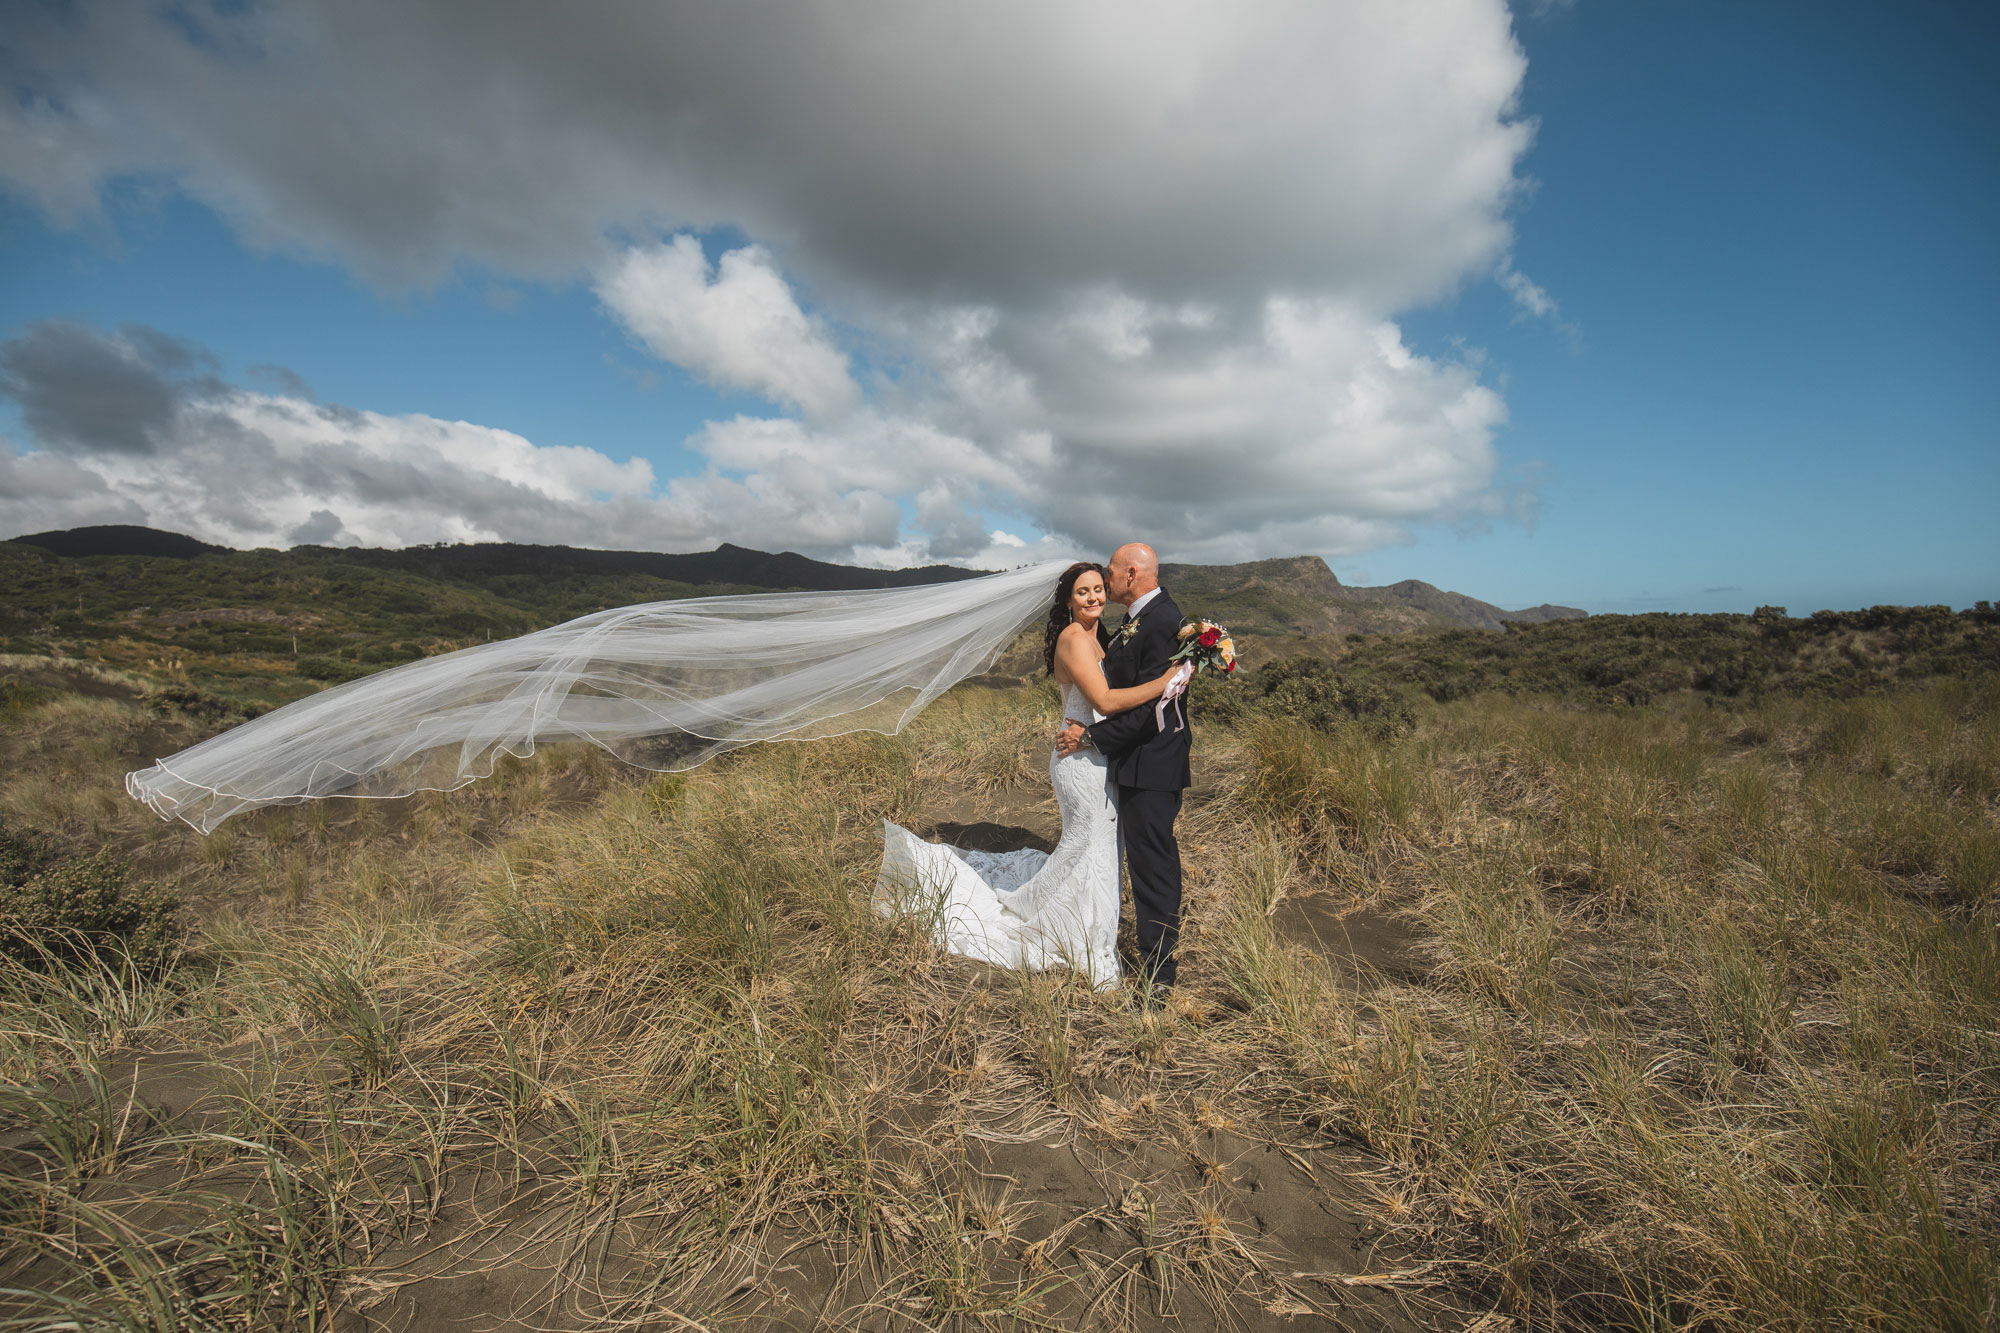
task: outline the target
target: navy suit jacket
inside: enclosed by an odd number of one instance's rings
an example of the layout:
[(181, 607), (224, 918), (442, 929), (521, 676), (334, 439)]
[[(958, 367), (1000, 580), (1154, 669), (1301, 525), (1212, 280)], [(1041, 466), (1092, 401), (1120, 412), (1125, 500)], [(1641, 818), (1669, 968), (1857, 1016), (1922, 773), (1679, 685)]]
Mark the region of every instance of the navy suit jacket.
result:
[[(1191, 785), (1190, 751), (1192, 735), (1191, 723), (1175, 731), (1176, 716), (1186, 717), (1186, 694), (1167, 708), (1167, 729), (1158, 727), (1152, 702), (1111, 716), (1087, 729), (1093, 745), (1108, 758), (1111, 777), (1122, 786), (1154, 790), (1180, 791)], [(1107, 683), (1114, 688), (1126, 688), (1156, 678), (1168, 670), (1172, 654), (1180, 647), (1178, 632), (1184, 617), (1164, 588), (1139, 612), (1133, 634), (1113, 633), (1103, 664)]]

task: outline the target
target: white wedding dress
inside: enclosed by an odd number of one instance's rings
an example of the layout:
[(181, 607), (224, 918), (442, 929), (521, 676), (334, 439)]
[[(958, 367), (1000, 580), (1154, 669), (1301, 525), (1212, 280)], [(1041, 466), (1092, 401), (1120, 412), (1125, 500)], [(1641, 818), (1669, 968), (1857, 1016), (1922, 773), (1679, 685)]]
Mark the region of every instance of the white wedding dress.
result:
[[(1116, 949), (1120, 896), (1117, 813), (1103, 755), (1088, 747), (1066, 756), (1052, 755), (1050, 772), (1062, 819), (1061, 839), (1051, 854), (1029, 849), (1003, 853), (970, 851), (924, 840), (885, 820), (883, 863), (875, 891), (880, 910), (934, 916), (939, 942), (950, 952), (1012, 969), (1039, 970), (1063, 965), (1081, 971), (1099, 990), (1115, 986), (1120, 978)], [(1088, 723), (1103, 720), (1077, 686), (1062, 685), (1063, 718)]]

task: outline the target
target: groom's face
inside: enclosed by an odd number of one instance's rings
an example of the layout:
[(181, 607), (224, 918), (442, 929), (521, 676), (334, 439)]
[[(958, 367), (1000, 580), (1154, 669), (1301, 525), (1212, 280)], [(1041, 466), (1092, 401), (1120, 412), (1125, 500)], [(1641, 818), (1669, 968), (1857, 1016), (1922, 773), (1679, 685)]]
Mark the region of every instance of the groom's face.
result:
[(1128, 565), (1122, 568), (1114, 563), (1107, 566), (1107, 574), (1106, 587), (1109, 600), (1124, 605), (1129, 605), (1133, 568)]

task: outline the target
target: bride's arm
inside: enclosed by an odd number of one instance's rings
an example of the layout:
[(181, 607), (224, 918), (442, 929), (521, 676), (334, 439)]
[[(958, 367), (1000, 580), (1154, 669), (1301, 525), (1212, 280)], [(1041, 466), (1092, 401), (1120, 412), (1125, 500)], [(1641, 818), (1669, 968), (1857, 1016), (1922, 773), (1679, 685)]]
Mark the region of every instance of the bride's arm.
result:
[(1067, 674), (1098, 712), (1108, 715), (1128, 710), (1159, 699), (1178, 664), (1156, 679), (1136, 686), (1115, 689), (1108, 686), (1085, 631), (1075, 625), (1063, 631), (1057, 646), (1057, 657)]

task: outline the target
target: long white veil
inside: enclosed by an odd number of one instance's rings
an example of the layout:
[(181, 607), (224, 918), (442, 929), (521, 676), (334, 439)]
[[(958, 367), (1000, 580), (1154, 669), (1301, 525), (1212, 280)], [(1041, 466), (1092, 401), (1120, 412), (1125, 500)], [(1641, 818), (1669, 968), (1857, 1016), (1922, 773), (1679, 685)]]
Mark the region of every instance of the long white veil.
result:
[(759, 741), (819, 737), (866, 729), (894, 734), (951, 685), (988, 667), (1019, 631), (1049, 605), (1062, 561), (945, 584), (866, 591), (757, 594), (660, 602), (606, 610), (527, 635), (410, 663), (304, 698), (126, 776), (126, 791), (165, 817), (178, 817), (206, 834), (234, 814), (263, 806), (338, 795), (386, 797), (457, 788), (489, 774), (501, 753), (527, 756), (542, 742), (590, 740), (635, 765), (665, 771), (688, 769), (725, 750)]

